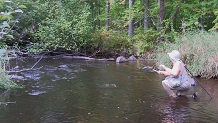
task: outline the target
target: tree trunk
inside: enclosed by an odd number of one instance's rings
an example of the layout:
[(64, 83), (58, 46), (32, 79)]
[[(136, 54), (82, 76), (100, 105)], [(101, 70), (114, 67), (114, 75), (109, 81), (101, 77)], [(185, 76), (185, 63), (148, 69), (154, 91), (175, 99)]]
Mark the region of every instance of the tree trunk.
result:
[(148, 25), (149, 27), (148, 22), (148, 18), (149, 12), (148, 14), (149, 4), (149, 0), (145, 0), (145, 6), (144, 4), (145, 9), (144, 18), (144, 31), (145, 31), (149, 28)]
[(169, 27), (170, 29), (170, 25), (173, 21), (174, 22), (176, 16), (179, 10), (180, 6), (183, 1), (184, 0), (179, 0), (179, 2), (173, 14), (170, 18), (170, 20), (167, 26), (166, 25), (165, 33), (168, 29)]
[(161, 32), (164, 26), (163, 24), (164, 16), (164, 8), (165, 4), (164, 6), (164, 0), (158, 0), (159, 10), (159, 14), (158, 23), (157, 30), (160, 32), (158, 38), (157, 37), (157, 42), (160, 42), (164, 40), (163, 37), (163, 32)]
[(124, 0), (119, 3), (123, 5), (124, 5), (125, 10), (126, 8), (126, 0)]
[(132, 37), (134, 32), (134, 24), (132, 14), (132, 8), (134, 1), (135, 0), (129, 0), (129, 10), (130, 8), (129, 16), (129, 20), (128, 33), (130, 37)]
[(158, 28), (160, 28), (157, 30), (161, 30), (163, 27), (164, 13), (165, 5), (164, 4), (164, 0), (158, 0), (159, 8), (160, 8), (159, 11), (159, 24)]
[(99, 18), (101, 13), (100, 12), (100, 6), (101, 8), (100, 4), (100, 0), (98, 0), (98, 19), (97, 26), (98, 24), (98, 29), (100, 29), (100, 19)]
[(107, 0), (106, 3), (106, 29), (108, 32), (109, 28), (109, 14), (110, 6), (110, 2)]

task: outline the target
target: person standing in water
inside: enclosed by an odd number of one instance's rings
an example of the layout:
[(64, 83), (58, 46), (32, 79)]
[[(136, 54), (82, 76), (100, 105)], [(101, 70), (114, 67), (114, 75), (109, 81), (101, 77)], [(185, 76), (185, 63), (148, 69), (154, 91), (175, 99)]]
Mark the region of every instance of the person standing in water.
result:
[[(188, 91), (192, 88), (193, 81), (190, 80), (192, 80), (187, 73), (183, 62), (181, 61), (180, 60), (181, 55), (180, 54), (177, 50), (173, 50), (172, 52), (168, 53), (170, 60), (171, 61), (173, 65), (172, 69), (168, 67), (164, 66), (166, 65), (161, 64), (160, 67), (164, 69), (163, 71), (158, 71), (157, 70), (158, 74), (162, 74), (163, 75), (167, 77), (162, 81), (163, 88), (167, 91), (167, 92), (169, 96), (175, 98), (179, 96), (185, 96)], [(195, 93), (191, 96), (194, 98), (198, 97), (197, 96), (197, 94)]]

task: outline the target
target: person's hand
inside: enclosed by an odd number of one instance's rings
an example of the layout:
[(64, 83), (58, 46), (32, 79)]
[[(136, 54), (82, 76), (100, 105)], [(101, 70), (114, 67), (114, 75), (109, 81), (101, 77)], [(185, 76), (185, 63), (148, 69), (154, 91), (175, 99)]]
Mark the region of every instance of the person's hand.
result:
[(163, 74), (163, 71), (155, 71), (159, 74)]
[(166, 68), (166, 66), (162, 64), (160, 64), (159, 67)]

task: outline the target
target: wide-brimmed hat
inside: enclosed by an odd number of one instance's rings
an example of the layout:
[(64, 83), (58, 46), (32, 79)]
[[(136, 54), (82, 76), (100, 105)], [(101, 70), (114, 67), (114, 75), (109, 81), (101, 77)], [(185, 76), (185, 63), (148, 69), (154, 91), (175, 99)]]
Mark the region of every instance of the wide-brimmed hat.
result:
[(175, 50), (171, 51), (173, 52), (167, 53), (171, 59), (176, 60), (174, 61), (179, 61), (180, 60), (180, 56), (181, 56), (179, 52), (180, 51)]

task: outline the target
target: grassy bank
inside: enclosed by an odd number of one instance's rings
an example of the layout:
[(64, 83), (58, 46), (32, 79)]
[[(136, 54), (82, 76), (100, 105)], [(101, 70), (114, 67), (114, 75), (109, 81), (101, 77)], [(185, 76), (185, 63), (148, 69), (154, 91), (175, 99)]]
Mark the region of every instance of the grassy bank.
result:
[(170, 52), (173, 50), (178, 50), (181, 52), (183, 61), (187, 66), (192, 73), (196, 76), (200, 76), (206, 78), (217, 78), (218, 76), (218, 33), (216, 32), (205, 32), (201, 32), (193, 33), (189, 33), (184, 36), (176, 38), (176, 43), (169, 43), (165, 42), (161, 44), (162, 45), (157, 48), (157, 53), (155, 57), (158, 61), (158, 63), (164, 63), (170, 66), (169, 59), (166, 53)]

